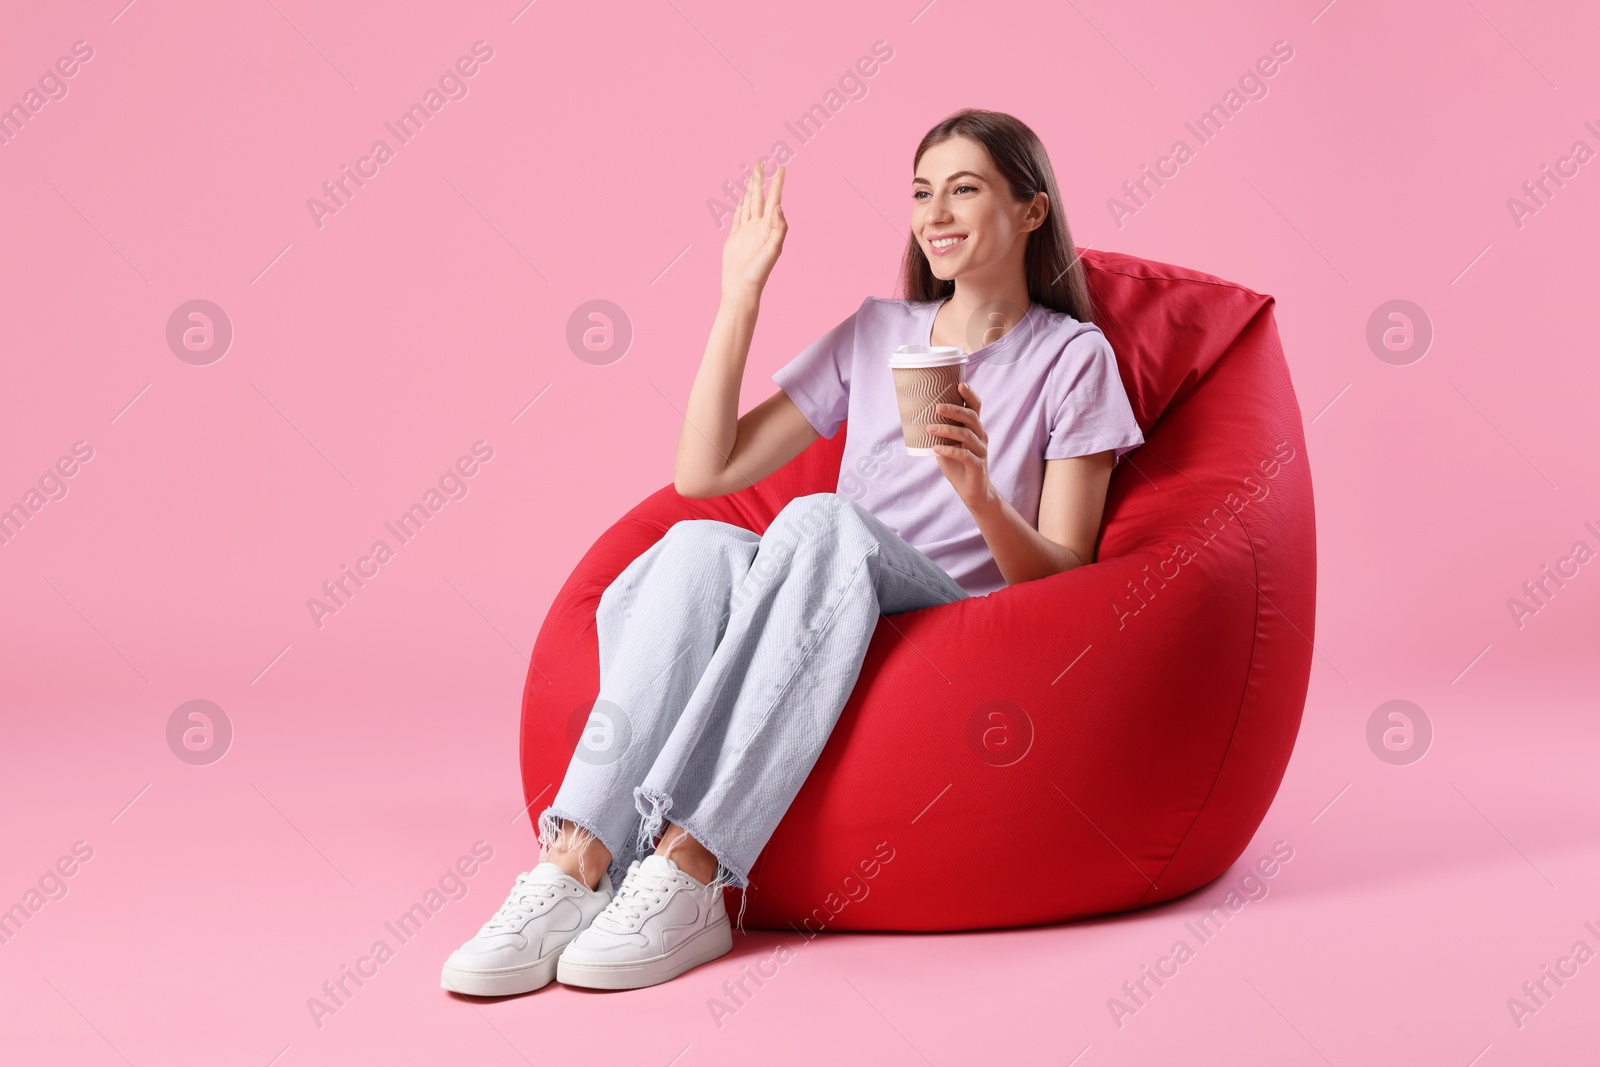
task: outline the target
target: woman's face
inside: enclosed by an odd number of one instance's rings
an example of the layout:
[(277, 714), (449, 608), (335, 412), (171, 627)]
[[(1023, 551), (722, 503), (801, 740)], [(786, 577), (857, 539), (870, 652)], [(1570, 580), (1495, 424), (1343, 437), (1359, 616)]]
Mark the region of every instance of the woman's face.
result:
[(961, 275), (1002, 277), (1004, 272), (1021, 269), (1027, 234), (1044, 220), (1049, 196), (1041, 191), (1031, 202), (1016, 203), (981, 143), (956, 135), (926, 150), (917, 166), (913, 183), (912, 230), (936, 278), (947, 281)]

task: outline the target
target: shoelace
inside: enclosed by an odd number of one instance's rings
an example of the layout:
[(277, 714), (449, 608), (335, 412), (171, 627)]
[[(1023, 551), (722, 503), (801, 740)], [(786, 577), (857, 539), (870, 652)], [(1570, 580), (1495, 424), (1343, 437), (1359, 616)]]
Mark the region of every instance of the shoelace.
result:
[(611, 922), (631, 929), (636, 926), (648, 910), (660, 902), (671, 883), (670, 878), (635, 870), (609, 902), (605, 910)]
[(487, 931), (510, 930), (518, 929), (539, 907), (541, 900), (553, 899), (558, 893), (557, 885), (546, 882), (530, 882), (531, 871), (520, 874), (507, 900), (485, 926)]

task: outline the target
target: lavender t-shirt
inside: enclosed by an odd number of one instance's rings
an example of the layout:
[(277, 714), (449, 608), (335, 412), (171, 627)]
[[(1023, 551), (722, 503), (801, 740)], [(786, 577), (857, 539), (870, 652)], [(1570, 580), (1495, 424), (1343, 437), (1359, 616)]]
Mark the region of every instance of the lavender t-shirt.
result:
[[(866, 508), (942, 568), (972, 596), (985, 595), (1007, 585), (973, 517), (933, 457), (906, 454), (889, 361), (892, 350), (903, 344), (928, 345), (939, 303), (869, 298), (853, 313), (771, 376), (822, 436), (831, 438), (846, 418), (850, 421), (836, 492)], [(1115, 459), (1145, 442), (1121, 382), (1112, 348), (1099, 327), (1033, 302), (1023, 319), (996, 341), (970, 354), (965, 376), (981, 401), (981, 421), (989, 440), (989, 474), (996, 488), (1030, 524), (1037, 525), (1045, 460), (1115, 450)]]

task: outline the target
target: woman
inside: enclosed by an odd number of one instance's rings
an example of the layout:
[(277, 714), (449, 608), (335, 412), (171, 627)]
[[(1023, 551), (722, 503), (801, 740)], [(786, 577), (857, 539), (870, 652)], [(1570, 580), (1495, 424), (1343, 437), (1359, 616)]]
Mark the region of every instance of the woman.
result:
[[(604, 743), (579, 745), (556, 797), (538, 818), (541, 862), (520, 877), (501, 910), (443, 967), (444, 988), (480, 996), (533, 990), (552, 980), (596, 988), (635, 988), (665, 981), (732, 949), (723, 886), (748, 887), (749, 868), (806, 779), (850, 694), (879, 617), (980, 595), (1093, 562), (1110, 473), (1122, 454), (1143, 443), (1106, 339), (1097, 327), (1047, 155), (1031, 129), (1007, 114), (967, 109), (933, 127), (916, 150), (903, 301), (873, 298), (772, 376), (781, 389), (739, 418), (736, 405), (761, 296), (786, 236), (780, 166), (768, 194), (759, 162), (724, 243), (721, 304), (688, 403), (676, 453), (675, 486), (686, 497), (714, 497), (753, 485), (850, 420), (837, 491), (798, 497), (780, 511), (763, 536), (714, 519), (679, 521), (607, 586), (596, 615), (602, 686), (587, 728)], [(958, 400), (929, 413), (929, 431), (943, 438), (932, 459), (906, 454), (888, 358), (905, 343), (958, 346), (971, 354)]]

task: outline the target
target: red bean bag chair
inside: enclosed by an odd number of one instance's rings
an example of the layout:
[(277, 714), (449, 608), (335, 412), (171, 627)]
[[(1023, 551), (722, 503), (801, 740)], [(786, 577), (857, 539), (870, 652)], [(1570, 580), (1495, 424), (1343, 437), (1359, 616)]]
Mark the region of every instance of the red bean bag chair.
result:
[[(1143, 907), (1189, 893), (1218, 877), (1243, 853), (1276, 793), (1296, 738), (1308, 684), (1314, 633), (1315, 547), (1312, 493), (1299, 410), (1273, 318), (1273, 298), (1203, 273), (1121, 254), (1084, 251), (1091, 294), (1146, 442), (1114, 468), (1096, 563), (995, 592), (880, 620), (853, 693), (813, 770), (751, 871), (745, 926), (768, 929), (933, 931), (1043, 924)], [(621, 517), (586, 553), (556, 597), (536, 641), (523, 700), (521, 759), (525, 796), (535, 813), (551, 801), (599, 688), (594, 616), (603, 590), (625, 566), (681, 519), (715, 518), (760, 532), (795, 495), (834, 491), (848, 425), (754, 486), (718, 499), (687, 499), (667, 485)], [(971, 878), (990, 878), (997, 889), (974, 910)]]

